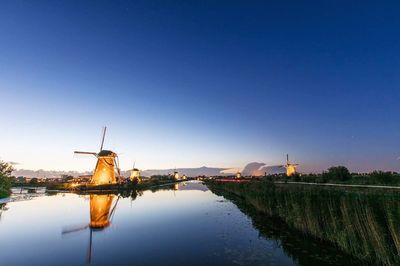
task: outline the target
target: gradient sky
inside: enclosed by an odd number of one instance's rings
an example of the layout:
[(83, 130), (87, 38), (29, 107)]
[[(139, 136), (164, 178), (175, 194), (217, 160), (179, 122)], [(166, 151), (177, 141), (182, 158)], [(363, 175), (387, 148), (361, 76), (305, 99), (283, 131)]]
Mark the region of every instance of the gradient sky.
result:
[(73, 150), (99, 150), (101, 126), (108, 125), (105, 147), (119, 152), (122, 169), (129, 169), (134, 160), (140, 169), (208, 166), (241, 167), (252, 161), (281, 164), (289, 152), (292, 160), (301, 164), (300, 171), (319, 171), (333, 165), (343, 164), (355, 172), (376, 169), (400, 171), (400, 4), (395, 1), (235, 1), (21, 1), (0, 1), (0, 91), (2, 107), (0, 138), (0, 159), (19, 162), (18, 169), (91, 170), (94, 166), (94, 158), (73, 158)]

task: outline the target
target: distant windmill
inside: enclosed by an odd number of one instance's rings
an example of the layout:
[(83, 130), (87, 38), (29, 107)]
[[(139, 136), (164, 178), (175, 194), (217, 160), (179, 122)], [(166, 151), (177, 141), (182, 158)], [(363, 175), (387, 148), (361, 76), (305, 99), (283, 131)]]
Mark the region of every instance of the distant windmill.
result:
[(140, 177), (140, 173), (139, 169), (135, 168), (135, 163), (134, 161), (133, 168), (131, 169), (130, 180), (133, 182), (137, 182), (138, 184), (141, 180)]
[(109, 150), (103, 150), (104, 141), (107, 127), (104, 127), (103, 130), (102, 139), (99, 153), (94, 152), (90, 152), (76, 151), (73, 153), (78, 154), (85, 154), (94, 155), (97, 159), (96, 167), (95, 168), (94, 173), (89, 182), (94, 185), (114, 184), (118, 183), (117, 182), (116, 172), (118, 177), (120, 176), (120, 172), (118, 158), (117, 154)]
[(237, 170), (235, 177), (236, 179), (240, 179), (242, 176), (240, 171), (238, 168), (238, 172)]
[(110, 226), (112, 220), (114, 216), (115, 210), (117, 206), (120, 197), (119, 195), (112, 208), (112, 203), (115, 196), (113, 195), (101, 195), (91, 194), (90, 197), (90, 223), (78, 226), (69, 227), (62, 230), (62, 235), (64, 235), (89, 229), (90, 230), (88, 251), (87, 256), (88, 263), (91, 263), (92, 255), (93, 232), (100, 231)]
[(286, 172), (287, 176), (291, 176), (295, 174), (296, 174), (296, 169), (298, 165), (299, 164), (293, 164), (289, 162), (289, 156), (287, 153), (287, 156), (286, 165), (282, 166), (286, 168)]
[(173, 176), (175, 180), (179, 180), (180, 178), (178, 171), (177, 171), (175, 167), (174, 171)]

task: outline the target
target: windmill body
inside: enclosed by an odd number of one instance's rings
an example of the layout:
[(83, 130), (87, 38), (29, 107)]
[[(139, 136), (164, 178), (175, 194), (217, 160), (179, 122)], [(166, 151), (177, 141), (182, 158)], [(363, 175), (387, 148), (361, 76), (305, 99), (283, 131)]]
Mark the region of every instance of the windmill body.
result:
[(298, 164), (293, 164), (289, 162), (289, 155), (287, 155), (287, 161), (285, 166), (284, 167), (286, 168), (286, 172), (287, 176), (291, 176), (295, 174), (296, 174), (296, 172)]
[(116, 165), (115, 164), (117, 156), (114, 152), (106, 150), (102, 150), (98, 155), (97, 153), (97, 162), (96, 167), (94, 171), (94, 173), (90, 181), (90, 183), (96, 185), (113, 184), (117, 183), (117, 181), (115, 173), (115, 169)]
[(141, 181), (140, 176), (140, 170), (136, 168), (134, 168), (131, 170), (130, 179), (133, 182), (137, 182), (135, 181), (139, 182)]
[(238, 171), (235, 176), (236, 179), (240, 179), (242, 176), (241, 177), (241, 173), (242, 172)]
[(175, 180), (179, 180), (180, 178), (179, 173), (176, 171), (174, 171), (174, 175), (173, 176)]

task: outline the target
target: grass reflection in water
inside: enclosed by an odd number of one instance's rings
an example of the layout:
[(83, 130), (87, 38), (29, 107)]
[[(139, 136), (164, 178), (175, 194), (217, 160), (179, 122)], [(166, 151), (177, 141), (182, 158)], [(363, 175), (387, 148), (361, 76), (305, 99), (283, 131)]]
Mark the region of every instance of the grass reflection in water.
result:
[[(293, 185), (277, 185), (267, 182), (253, 182), (251, 183), (208, 183), (212, 191), (234, 201), (243, 211), (251, 216), (256, 227), (269, 238), (275, 238), (276, 231), (281, 233), (277, 238), (281, 240), (284, 249), (295, 259), (302, 264), (314, 264), (307, 261), (313, 256), (324, 256), (323, 249), (327, 249), (326, 255), (331, 254), (330, 247), (335, 247), (352, 257), (359, 259), (363, 263), (371, 264), (400, 265), (400, 192), (388, 190), (354, 189), (327, 188)], [(307, 237), (300, 242), (292, 238), (293, 234), (282, 234), (283, 231), (293, 231), (293, 230), (321, 241), (317, 246), (313, 247), (316, 241), (307, 243)], [(307, 251), (311, 252), (306, 256), (298, 255)], [(331, 257), (328, 261), (334, 262), (336, 260)], [(341, 255), (337, 253), (336, 259), (340, 259)], [(269, 230), (274, 227), (278, 230)], [(287, 228), (277, 228), (277, 224), (281, 227)], [(269, 228), (266, 232), (265, 228)]]

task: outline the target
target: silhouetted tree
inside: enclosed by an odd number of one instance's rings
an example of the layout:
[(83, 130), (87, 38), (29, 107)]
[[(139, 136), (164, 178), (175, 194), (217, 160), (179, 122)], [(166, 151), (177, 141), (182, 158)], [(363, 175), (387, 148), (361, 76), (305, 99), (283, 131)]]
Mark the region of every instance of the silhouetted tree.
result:
[(327, 180), (338, 181), (345, 181), (350, 180), (352, 176), (347, 168), (343, 166), (333, 166), (328, 169), (328, 171), (323, 173), (323, 178)]
[(12, 172), (14, 169), (12, 165), (11, 164), (0, 160), (0, 198), (8, 196), (9, 194), (12, 181), (12, 175), (11, 177)]
[(373, 182), (375, 183), (384, 184), (389, 184), (393, 183), (394, 179), (394, 175), (393, 174), (389, 172), (377, 171), (372, 171), (374, 172), (370, 173), (370, 177), (371, 177)]
[(38, 182), (38, 178), (33, 178), (30, 180), (30, 184), (37, 184)]

